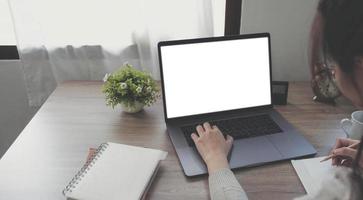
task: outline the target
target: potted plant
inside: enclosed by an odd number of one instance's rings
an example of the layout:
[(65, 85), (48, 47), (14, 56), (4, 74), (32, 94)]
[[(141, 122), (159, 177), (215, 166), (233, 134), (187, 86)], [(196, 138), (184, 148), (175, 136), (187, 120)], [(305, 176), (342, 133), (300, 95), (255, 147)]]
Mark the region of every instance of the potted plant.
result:
[(124, 64), (120, 69), (115, 72), (111, 74), (106, 74), (104, 78), (104, 82), (102, 90), (106, 97), (106, 105), (110, 106), (113, 108), (120, 104), (123, 111), (130, 113), (135, 113), (140, 111), (146, 106), (151, 106), (160, 96), (159, 89), (155, 80), (148, 73), (134, 69), (132, 65), (128, 64)]

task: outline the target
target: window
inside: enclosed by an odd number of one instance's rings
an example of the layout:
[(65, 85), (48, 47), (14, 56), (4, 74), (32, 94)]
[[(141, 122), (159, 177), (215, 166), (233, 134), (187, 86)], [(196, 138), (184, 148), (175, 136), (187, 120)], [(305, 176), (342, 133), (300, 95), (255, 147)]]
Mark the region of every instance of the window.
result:
[(19, 57), (16, 45), (16, 41), (12, 22), (7, 0), (0, 0), (0, 25), (1, 29), (0, 36), (0, 60), (8, 60), (19, 59)]
[[(225, 1), (217, 0), (200, 1), (190, 0), (178, 1), (180, 0), (155, 0), (151, 1), (145, 0), (96, 0), (92, 1), (86, 0), (58, 0), (54, 1), (44, 0), (33, 0), (29, 1), (21, 0), (12, 0), (11, 6), (22, 4), (21, 12), (32, 17), (20, 21), (26, 22), (33, 33), (42, 33), (41, 37), (39, 34), (31, 36), (33, 38), (42, 38), (47, 46), (72, 45), (76, 46), (87, 45), (116, 45), (118, 46), (129, 45), (133, 43), (133, 32), (138, 29), (142, 29), (151, 25), (158, 29), (165, 29), (165, 34), (173, 35), (173, 30), (180, 34), (180, 32), (186, 32), (190, 29), (199, 29), (200, 26), (204, 26), (204, 21), (199, 23), (195, 21), (201, 13), (196, 12), (204, 2), (212, 2), (213, 11), (214, 31), (217, 35), (223, 35), (224, 23)], [(170, 16), (167, 21), (164, 16)], [(161, 26), (159, 26), (157, 21), (161, 21)], [(14, 11), (19, 11), (19, 9), (11, 9)], [(5, 5), (6, 0), (1, 0)], [(185, 13), (190, 9), (191, 13)]]
[[(192, 0), (182, 1), (175, 0), (171, 1), (159, 0), (149, 2), (148, 0), (97, 0), (93, 1), (85, 0), (60, 0), (56, 1), (42, 0), (33, 0), (29, 1), (21, 0), (11, 0), (11, 10), (17, 12), (16, 16), (21, 16), (19, 22), (19, 17), (15, 18), (16, 29), (21, 43), (21, 48), (34, 46), (41, 43), (49, 47), (63, 47), (69, 45), (77, 46), (90, 45), (101, 45), (110, 49), (126, 46), (134, 44), (134, 30), (143, 29), (150, 26), (161, 33), (167, 35), (180, 35), (180, 38), (188, 38), (189, 35), (194, 35), (199, 32), (200, 27), (205, 25), (205, 21), (195, 22), (199, 14), (195, 12), (201, 5), (205, 1), (196, 1)], [(15, 45), (16, 42), (12, 20), (9, 10), (8, 0), (0, 0), (0, 24), (1, 28), (0, 39), (0, 45)], [(224, 23), (225, 1), (217, 0), (211, 0), (213, 12), (211, 17), (214, 24), (213, 28), (215, 35), (223, 35), (224, 29)], [(21, 8), (14, 9), (15, 4), (22, 4)], [(25, 35), (23, 30), (19, 30), (19, 24), (22, 24), (20, 28), (27, 30)], [(169, 15), (169, 21), (165, 21), (165, 14)], [(187, 10), (194, 11), (186, 14)], [(23, 40), (24, 37), (33, 39)], [(145, 17), (145, 12), (150, 15)], [(180, 6), (180, 10), (175, 8)], [(159, 24), (158, 21), (164, 21)], [(22, 16), (30, 16), (25, 18)]]
[(0, 25), (1, 29), (0, 36), (0, 46), (12, 46), (16, 45), (16, 43), (14, 31), (10, 14), (7, 0), (0, 0)]

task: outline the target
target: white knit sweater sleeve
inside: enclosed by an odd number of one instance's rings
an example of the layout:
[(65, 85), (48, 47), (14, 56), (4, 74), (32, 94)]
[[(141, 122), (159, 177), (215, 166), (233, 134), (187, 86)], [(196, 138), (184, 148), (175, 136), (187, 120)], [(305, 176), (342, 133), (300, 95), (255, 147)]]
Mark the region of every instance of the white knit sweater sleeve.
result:
[(212, 173), (209, 177), (209, 186), (210, 190), (211, 200), (246, 200), (248, 199), (246, 194), (237, 180), (233, 173), (230, 169), (225, 168)]

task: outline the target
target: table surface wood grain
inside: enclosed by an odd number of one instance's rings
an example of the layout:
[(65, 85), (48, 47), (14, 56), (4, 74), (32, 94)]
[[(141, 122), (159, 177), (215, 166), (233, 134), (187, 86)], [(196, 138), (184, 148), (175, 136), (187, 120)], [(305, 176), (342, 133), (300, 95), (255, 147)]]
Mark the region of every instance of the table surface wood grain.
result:
[[(125, 114), (118, 109), (114, 110), (105, 106), (104, 96), (101, 92), (101, 82), (71, 81), (60, 85), (49, 98), (22, 132), (0, 161), (0, 199), (18, 200), (29, 199), (45, 200), (56, 199), (66, 199), (62, 194), (63, 189), (74, 175), (82, 166), (86, 159), (88, 149), (107, 141), (159, 149), (169, 152), (167, 159), (161, 163), (161, 167), (148, 193), (147, 199), (173, 199), (209, 199), (208, 181), (207, 176), (201, 176), (194, 178), (188, 178), (184, 176), (175, 151), (167, 134), (163, 114), (163, 108), (161, 99), (154, 105), (137, 114)], [(348, 116), (355, 109), (344, 99), (339, 99), (336, 105), (328, 105), (312, 101), (312, 94), (308, 82), (294, 82), (290, 84), (288, 106), (274, 106), (284, 117), (299, 129), (318, 151), (318, 156), (327, 155), (334, 143), (336, 138), (345, 136), (339, 127), (340, 120)], [(289, 161), (283, 161), (262, 166), (235, 170), (236, 176), (251, 200), (276, 199), (280, 200), (291, 199), (306, 193)]]

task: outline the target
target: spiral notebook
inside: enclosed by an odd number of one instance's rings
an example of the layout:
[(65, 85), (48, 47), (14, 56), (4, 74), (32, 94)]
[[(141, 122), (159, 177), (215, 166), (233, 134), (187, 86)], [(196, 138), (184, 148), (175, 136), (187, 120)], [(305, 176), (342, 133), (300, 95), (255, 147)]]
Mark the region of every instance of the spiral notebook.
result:
[(100, 145), (93, 156), (73, 178), (63, 191), (64, 195), (69, 198), (74, 199), (99, 200), (103, 199), (114, 200), (126, 199), (131, 200), (143, 199), (150, 184), (158, 169), (160, 161), (165, 159), (168, 152), (152, 149), (132, 146), (108, 142)]

